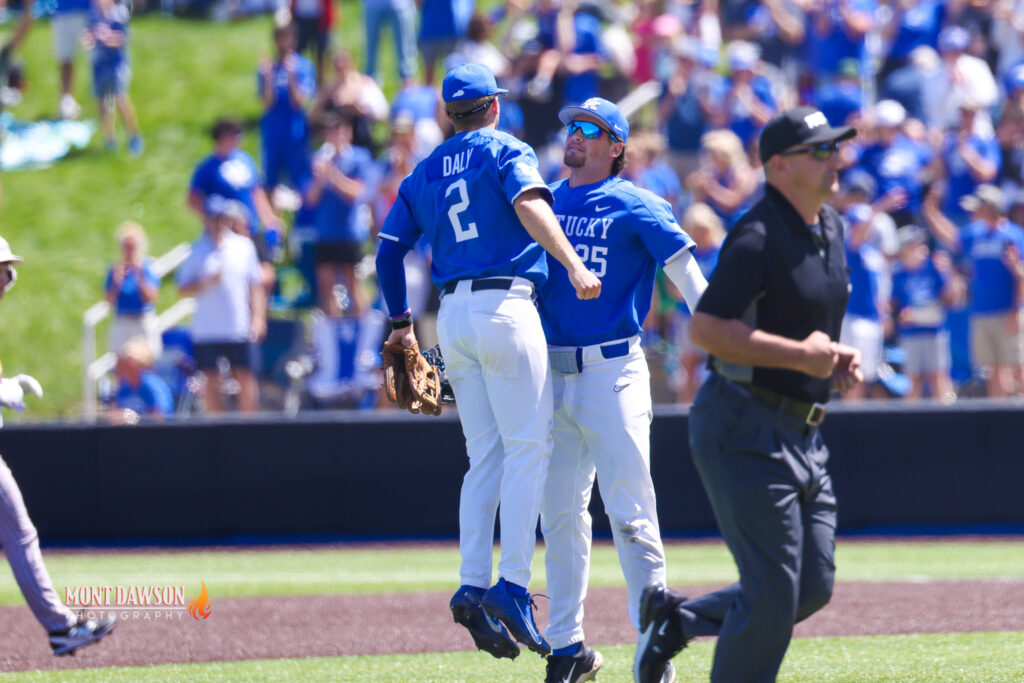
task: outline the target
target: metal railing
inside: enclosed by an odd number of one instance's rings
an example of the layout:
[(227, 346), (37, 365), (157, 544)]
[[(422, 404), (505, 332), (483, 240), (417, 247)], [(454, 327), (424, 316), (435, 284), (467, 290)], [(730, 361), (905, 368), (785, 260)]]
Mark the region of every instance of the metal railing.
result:
[[(114, 368), (116, 361), (116, 354), (112, 351), (108, 351), (97, 359), (96, 332), (97, 325), (110, 315), (112, 308), (108, 302), (104, 300), (93, 305), (83, 313), (83, 420), (92, 423), (97, 420), (97, 389), (99, 379)], [(184, 298), (179, 300), (162, 313), (157, 316), (157, 330), (161, 333), (191, 315), (195, 309), (195, 301), (190, 298)], [(180, 265), (191, 252), (191, 244), (181, 243), (153, 261), (153, 271), (161, 279)]]

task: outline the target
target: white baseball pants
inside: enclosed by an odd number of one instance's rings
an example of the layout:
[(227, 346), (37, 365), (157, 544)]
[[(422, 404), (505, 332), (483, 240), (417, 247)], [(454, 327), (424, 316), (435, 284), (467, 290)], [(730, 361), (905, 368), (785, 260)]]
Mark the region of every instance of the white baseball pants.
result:
[(40, 552), (37, 532), (29, 516), (20, 491), (7, 464), (0, 457), (0, 542), (7, 557), (16, 581), (24, 596), (27, 604), (37, 619), (48, 632), (64, 630), (77, 622), (76, 617), (60, 600), (54, 590)]
[(598, 346), (584, 347), (582, 373), (554, 375), (554, 447), (542, 504), (542, 525), (545, 541), (550, 620), (545, 634), (553, 649), (583, 641), (583, 605), (589, 577), (592, 522), (588, 509), (595, 477), (599, 478), (602, 497), (628, 590), (628, 612), (634, 627), (639, 628), (639, 601), (643, 588), (652, 581), (665, 582), (665, 556), (660, 534), (653, 483), (650, 474), (650, 428), (652, 413), (649, 370), (638, 337), (631, 338), (628, 355), (605, 360)]
[(461, 583), (484, 588), (492, 586), (492, 556), (495, 517), (500, 504), (501, 552), (498, 575), (524, 587), (529, 584), (541, 498), (551, 453), (552, 392), (546, 343), (539, 317), (532, 299), (533, 286), (524, 278), (516, 278), (510, 290), (471, 291), (471, 281), (459, 281), (455, 292), (443, 296), (438, 315), (438, 335), (449, 378), (455, 394), (470, 464), (463, 482), (460, 505)]

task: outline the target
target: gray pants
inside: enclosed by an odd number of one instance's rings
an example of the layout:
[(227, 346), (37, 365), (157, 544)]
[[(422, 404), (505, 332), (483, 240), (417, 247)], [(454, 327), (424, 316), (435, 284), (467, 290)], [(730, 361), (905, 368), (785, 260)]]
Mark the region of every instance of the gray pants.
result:
[(720, 531), (738, 566), (741, 582), (681, 604), (679, 611), (686, 636), (718, 636), (710, 681), (723, 683), (774, 682), (791, 638), (794, 624), (816, 612), (828, 602), (833, 590), (836, 502), (826, 467), (828, 452), (817, 429), (770, 408), (738, 386), (713, 372), (699, 391), (690, 413), (689, 428), (692, 457), (711, 503)]
[(14, 576), (29, 607), (37, 619), (48, 632), (63, 630), (76, 623), (76, 617), (60, 600), (54, 590), (40, 552), (37, 532), (29, 517), (19, 488), (5, 462), (0, 457), (0, 544), (6, 554)]

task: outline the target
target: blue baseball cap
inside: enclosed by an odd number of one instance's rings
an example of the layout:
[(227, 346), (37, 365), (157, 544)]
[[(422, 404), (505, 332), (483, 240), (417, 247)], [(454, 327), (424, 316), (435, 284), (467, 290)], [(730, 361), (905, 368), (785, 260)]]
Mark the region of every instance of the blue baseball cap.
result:
[(442, 93), (444, 101), (448, 102), (474, 99), (491, 95), (507, 94), (509, 90), (498, 88), (494, 74), (484, 65), (473, 63), (466, 63), (455, 67), (448, 72), (442, 84)]
[(626, 118), (614, 103), (599, 97), (592, 97), (580, 104), (563, 107), (558, 113), (559, 120), (564, 124), (568, 124), (577, 117), (584, 114), (589, 115), (604, 123), (613, 136), (623, 143), (627, 142), (629, 131), (629, 125)]

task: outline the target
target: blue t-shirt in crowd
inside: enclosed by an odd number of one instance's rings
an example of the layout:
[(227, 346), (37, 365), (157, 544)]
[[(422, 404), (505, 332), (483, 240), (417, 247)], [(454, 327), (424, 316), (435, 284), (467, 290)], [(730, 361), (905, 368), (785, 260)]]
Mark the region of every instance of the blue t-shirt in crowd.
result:
[[(127, 270), (122, 281), (118, 297), (114, 305), (116, 314), (134, 315), (154, 311), (154, 303), (142, 301), (139, 284), (140, 280), (155, 288), (160, 288), (160, 278), (154, 273), (152, 259), (146, 258), (143, 262), (141, 269), (133, 268)], [(113, 277), (114, 267), (107, 272), (105, 291), (110, 291), (113, 285)]]
[[(877, 0), (820, 0), (812, 5), (817, 8), (808, 14), (805, 21), (807, 32), (804, 44), (805, 52), (805, 63), (811, 65), (819, 76), (825, 76), (837, 73), (841, 60), (851, 58), (863, 63), (865, 56), (866, 34), (852, 39), (846, 29), (840, 4), (848, 4), (848, 11), (874, 17), (877, 9)], [(819, 27), (819, 13), (826, 13), (828, 17), (828, 30), (823, 32)], [(836, 125), (839, 121), (829, 118), (830, 122)]]
[(56, 0), (54, 14), (64, 14), (74, 12), (88, 12), (91, 8), (91, 0)]
[[(932, 260), (928, 258), (918, 269), (910, 270), (900, 264), (893, 275), (891, 299), (896, 309), (896, 319), (900, 336), (908, 336), (937, 333), (945, 324), (946, 314), (941, 295), (947, 284), (947, 277), (936, 268)], [(910, 309), (910, 317), (906, 320), (898, 314), (905, 309)]]
[(114, 47), (106, 45), (97, 39), (91, 54), (93, 66), (95, 70), (108, 70), (115, 69), (128, 61), (128, 41), (127, 37), (130, 17), (130, 10), (128, 6), (116, 2), (104, 13), (97, 5), (92, 8), (90, 14), (90, 30), (94, 32), (101, 26), (105, 26), (108, 31), (125, 33), (125, 40), (121, 45)]
[(877, 143), (862, 150), (858, 165), (875, 178), (878, 186), (877, 196), (883, 195), (894, 188), (901, 187), (907, 191), (908, 195), (906, 210), (915, 213), (920, 212), (922, 197), (922, 186), (921, 175), (931, 161), (932, 153), (929, 147), (917, 143), (903, 135), (897, 135), (891, 144), (887, 145)]
[[(603, 57), (604, 53), (601, 41), (601, 21), (588, 12), (577, 12), (574, 17), (574, 24), (576, 35), (574, 54), (596, 54)], [(563, 99), (566, 105), (580, 103), (599, 94), (599, 73), (595, 70), (581, 73), (567, 78), (564, 86)]]
[(1021, 227), (1009, 221), (1004, 221), (993, 228), (983, 221), (975, 221), (965, 226), (960, 236), (962, 254), (970, 270), (971, 313), (988, 314), (1007, 312), (1016, 309), (1015, 282), (1013, 275), (1002, 259), (1007, 248), (1014, 247), (1024, 253), (1024, 232)]
[[(276, 94), (274, 102), (263, 114), (261, 120), (261, 133), (265, 138), (269, 137), (275, 140), (285, 140), (304, 141), (308, 133), (308, 121), (305, 109), (301, 107), (294, 107), (288, 92), (288, 73), (282, 61), (276, 61), (273, 65), (270, 75)], [(287, 58), (294, 60), (297, 89), (308, 100), (316, 94), (316, 73), (314, 64), (303, 55), (292, 53)], [(265, 80), (262, 73), (257, 74), (258, 93), (262, 94)]]
[[(700, 139), (706, 129), (707, 124), (699, 103), (697, 86), (691, 79), (684, 94), (675, 99), (665, 124), (665, 134), (670, 150), (681, 152), (697, 152), (700, 147)], [(672, 97), (665, 86), (663, 97)]]
[(193, 172), (190, 184), (190, 190), (200, 193), (204, 198), (215, 195), (238, 201), (245, 205), (248, 213), (248, 225), (251, 233), (258, 232), (259, 221), (255, 206), (254, 191), (259, 185), (260, 181), (259, 173), (252, 157), (245, 150), (234, 149), (224, 159), (212, 154), (199, 163)]
[(441, 144), (402, 181), (397, 197), (380, 231), (380, 237), (412, 248), (422, 234), (428, 238), (432, 252), (431, 274), (434, 284), (440, 288), (458, 280), (502, 276), (521, 276), (539, 285), (546, 280), (548, 271), (543, 248), (529, 236), (513, 209), (514, 201), (527, 190), (539, 189), (545, 197), (551, 196), (539, 173), (537, 157), (531, 147), (505, 133), (487, 128), (458, 133)]
[(474, 0), (423, 0), (420, 10), (421, 21), (418, 39), (422, 42), (444, 39), (456, 39), (465, 38), (470, 18), (474, 8)]
[(121, 409), (129, 409), (141, 416), (157, 414), (167, 416), (173, 413), (173, 400), (171, 391), (166, 382), (151, 370), (143, 369), (140, 375), (140, 381), (138, 386), (133, 386), (123, 380), (119, 384), (116, 397), (117, 407)]
[(623, 339), (638, 334), (650, 308), (657, 267), (693, 247), (694, 243), (675, 221), (670, 206), (665, 200), (615, 176), (596, 183), (572, 188), (566, 179), (552, 185), (553, 209), (568, 239), (589, 269), (602, 280), (601, 296), (594, 300), (579, 300), (563, 266), (549, 256), (550, 277), (539, 293), (541, 318), (548, 343), (557, 346), (585, 346)]
[(677, 204), (683, 192), (682, 185), (677, 174), (666, 162), (656, 159), (651, 165), (639, 171), (633, 180), (637, 186), (669, 201), (672, 206), (673, 213), (677, 214), (680, 207)]
[(884, 269), (884, 258), (879, 250), (869, 243), (865, 242), (856, 250), (846, 247), (846, 255), (850, 286), (850, 294), (847, 305), (847, 313), (874, 321), (880, 320), (879, 301), (879, 281)]
[[(961, 198), (974, 193), (980, 183), (974, 180), (970, 174), (967, 164), (958, 150), (958, 134), (952, 131), (943, 141), (941, 152), (947, 174), (947, 186), (942, 208), (944, 213), (956, 224), (963, 224), (968, 219), (968, 215), (959, 204)], [(968, 138), (968, 144), (984, 159), (998, 168), (1003, 160), (996, 137), (981, 137), (971, 133)]]
[[(740, 139), (746, 148), (760, 133), (760, 127), (754, 120), (752, 114), (745, 104), (737, 98), (732, 98), (728, 113), (728, 126)], [(755, 75), (751, 80), (750, 85), (754, 94), (761, 103), (773, 111), (777, 110), (777, 103), (772, 88), (771, 82), (763, 76)], [(716, 97), (716, 101), (724, 98), (731, 87), (731, 81), (727, 80), (720, 83), (720, 87), (725, 89)]]
[(946, 0), (919, 0), (916, 5), (904, 12), (900, 20), (899, 29), (890, 50), (890, 57), (900, 60), (905, 60), (914, 49), (921, 46), (937, 47), (938, 37), (944, 23), (946, 12)]
[[(324, 186), (319, 202), (314, 206), (315, 214), (314, 224), (317, 232), (317, 241), (321, 243), (364, 242), (369, 236), (369, 227), (360, 209), (365, 203), (361, 197), (351, 202), (341, 195), (328, 183)], [(334, 166), (346, 176), (363, 182), (364, 186), (375, 178), (376, 172), (373, 158), (364, 147), (350, 146), (335, 157), (333, 149), (319, 151), (316, 157), (332, 159)]]
[(851, 114), (860, 112), (864, 99), (864, 93), (859, 84), (849, 81), (839, 80), (821, 86), (816, 89), (813, 97), (814, 103), (832, 125), (843, 125)]

